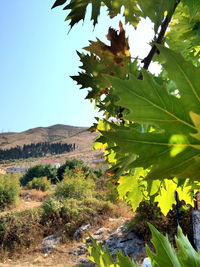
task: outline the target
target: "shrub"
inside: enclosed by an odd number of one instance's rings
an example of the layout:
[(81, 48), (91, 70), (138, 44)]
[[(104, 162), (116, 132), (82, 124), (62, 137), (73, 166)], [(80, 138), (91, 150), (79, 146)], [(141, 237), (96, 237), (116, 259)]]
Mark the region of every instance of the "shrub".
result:
[[(149, 241), (151, 235), (150, 230), (147, 224), (147, 222), (149, 222), (155, 226), (160, 232), (165, 233), (166, 233), (171, 237), (176, 234), (177, 221), (176, 212), (176, 208), (174, 204), (172, 210), (165, 217), (162, 213), (160, 209), (157, 205), (157, 203), (151, 203), (147, 201), (142, 201), (144, 202), (141, 202), (138, 208), (137, 208), (135, 216), (127, 223), (127, 227), (131, 230), (132, 230), (147, 241)], [(179, 207), (180, 225), (183, 229), (184, 233), (188, 235), (190, 238), (191, 232), (191, 208), (188, 207), (183, 201)]]
[(70, 178), (68, 177), (58, 184), (55, 193), (55, 195), (60, 198), (66, 198), (83, 199), (87, 197), (92, 195), (92, 190), (94, 191), (95, 184), (94, 183), (91, 179), (85, 179), (83, 176), (79, 175), (74, 176), (76, 177)]
[(49, 190), (51, 186), (51, 182), (46, 178), (48, 177), (44, 177), (36, 178), (37, 177), (33, 178), (33, 180), (27, 183), (26, 188), (29, 189), (35, 189), (43, 191), (43, 192), (48, 190), (48, 188)]
[(96, 193), (96, 197), (99, 199), (108, 200), (113, 202), (117, 200), (118, 198), (117, 186), (116, 181), (111, 180), (109, 176), (108, 176), (104, 173), (105, 174), (101, 176), (97, 179), (95, 179), (96, 189), (97, 189)]
[(42, 231), (40, 223), (39, 225), (41, 214), (41, 210), (38, 208), (34, 209), (31, 209), (20, 212), (11, 212), (4, 215), (0, 217), (0, 240), (1, 248), (5, 249), (14, 250), (16, 253), (15, 249), (18, 247), (21, 250), (23, 246), (28, 247), (33, 244), (37, 243), (39, 238), (40, 243), (43, 236), (42, 235)]
[(61, 210), (61, 209), (63, 206), (63, 202), (55, 197), (56, 196), (52, 196), (48, 198), (47, 198), (44, 202), (42, 206), (43, 212), (44, 210), (44, 215), (48, 217), (54, 214), (59, 214)]
[(18, 177), (15, 175), (10, 175), (6, 174), (8, 175), (0, 175), (0, 210), (2, 210), (5, 208), (15, 204), (17, 202), (19, 195), (20, 190), (19, 181)]
[(28, 169), (28, 170), (22, 177), (20, 181), (22, 186), (25, 186), (28, 182), (32, 181), (35, 177), (37, 178), (46, 176), (52, 183), (55, 183), (57, 179), (56, 172), (57, 174), (57, 169), (49, 164), (44, 165), (40, 164), (38, 164)]
[(73, 160), (68, 160), (62, 165), (58, 168), (57, 173), (57, 177), (59, 181), (63, 180), (63, 179), (65, 175), (69, 176), (73, 176), (75, 172), (76, 173), (80, 171), (82, 171), (86, 176), (90, 174), (91, 172), (90, 168), (86, 165), (85, 164), (83, 161), (75, 159), (71, 159)]

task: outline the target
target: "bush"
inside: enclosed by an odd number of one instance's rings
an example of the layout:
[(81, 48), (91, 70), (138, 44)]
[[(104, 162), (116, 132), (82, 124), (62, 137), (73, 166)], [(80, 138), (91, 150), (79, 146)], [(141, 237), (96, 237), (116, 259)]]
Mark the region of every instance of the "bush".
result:
[(33, 178), (33, 180), (27, 183), (26, 188), (29, 189), (35, 189), (43, 191), (43, 192), (48, 190), (48, 188), (49, 190), (51, 186), (51, 182), (46, 178), (48, 177), (44, 177), (36, 178), (37, 177)]
[[(147, 224), (148, 221), (155, 226), (161, 233), (167, 233), (171, 237), (176, 234), (177, 221), (176, 214), (176, 208), (174, 204), (172, 210), (165, 217), (162, 213), (160, 209), (157, 205), (157, 203), (151, 203), (147, 201), (142, 201), (136, 211), (135, 216), (127, 223), (127, 227), (135, 232), (147, 241), (149, 241), (151, 235), (150, 230)], [(179, 208), (180, 225), (183, 229), (184, 233), (190, 237), (191, 233), (191, 208), (186, 205), (183, 200)]]
[(58, 198), (66, 198), (83, 199), (89, 196), (92, 196), (95, 186), (94, 182), (90, 179), (86, 179), (81, 175), (76, 175), (76, 176), (72, 178), (70, 177), (66, 177), (63, 181), (58, 184), (56, 189), (55, 194)]
[(99, 199), (111, 201), (113, 202), (117, 200), (118, 199), (118, 195), (116, 182), (113, 182), (109, 177), (104, 174), (104, 175), (97, 179), (95, 179), (96, 189), (97, 189), (96, 193), (96, 197)]
[(55, 183), (57, 180), (57, 175), (56, 177), (57, 169), (49, 164), (44, 165), (40, 164), (38, 164), (28, 169), (28, 170), (22, 177), (20, 181), (22, 186), (25, 186), (28, 182), (32, 181), (35, 177), (37, 178), (46, 176), (52, 183)]
[(43, 238), (42, 231), (40, 223), (41, 211), (41, 210), (37, 208), (35, 209), (31, 209), (20, 212), (11, 212), (4, 215), (0, 217), (0, 240), (1, 248), (6, 249), (13, 250), (16, 254), (16, 251), (17, 247), (21, 252), (22, 246), (27, 247), (38, 242), (38, 239), (40, 243), (42, 238)]
[(80, 171), (84, 173), (85, 176), (89, 175), (91, 172), (90, 168), (86, 165), (85, 164), (84, 162), (80, 160), (72, 159), (73, 160), (68, 160), (62, 165), (58, 168), (57, 173), (57, 177), (59, 181), (62, 181), (65, 175), (66, 176), (73, 176), (75, 172), (76, 173)]
[(62, 206), (63, 208), (63, 202), (55, 197), (56, 196), (52, 196), (48, 198), (44, 201), (44, 202), (42, 206), (43, 212), (44, 210), (44, 215), (49, 217), (50, 216), (54, 214), (59, 214), (59, 211), (60, 213)]
[(0, 210), (2, 210), (12, 205), (16, 204), (17, 201), (19, 196), (20, 191), (19, 180), (17, 176), (15, 175), (0, 175)]

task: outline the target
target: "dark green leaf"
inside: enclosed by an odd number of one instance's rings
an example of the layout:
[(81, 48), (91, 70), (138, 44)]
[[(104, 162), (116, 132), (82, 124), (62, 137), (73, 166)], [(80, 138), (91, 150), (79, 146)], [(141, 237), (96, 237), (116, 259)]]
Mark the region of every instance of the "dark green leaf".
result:
[(53, 4), (52, 9), (58, 6), (65, 4), (67, 1), (68, 0), (55, 0), (57, 1)]

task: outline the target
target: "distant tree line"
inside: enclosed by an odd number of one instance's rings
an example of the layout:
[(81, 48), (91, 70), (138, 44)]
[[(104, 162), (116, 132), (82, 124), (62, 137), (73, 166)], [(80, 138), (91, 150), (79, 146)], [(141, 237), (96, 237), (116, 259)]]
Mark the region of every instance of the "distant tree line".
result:
[(60, 154), (72, 151), (76, 150), (75, 149), (75, 144), (59, 143), (55, 143), (41, 142), (35, 144), (23, 145), (22, 147), (18, 146), (14, 147), (15, 148), (6, 149), (4, 150), (0, 149), (0, 160), (22, 159), (25, 159), (33, 157), (40, 157), (44, 156), (48, 154), (54, 155), (55, 154)]

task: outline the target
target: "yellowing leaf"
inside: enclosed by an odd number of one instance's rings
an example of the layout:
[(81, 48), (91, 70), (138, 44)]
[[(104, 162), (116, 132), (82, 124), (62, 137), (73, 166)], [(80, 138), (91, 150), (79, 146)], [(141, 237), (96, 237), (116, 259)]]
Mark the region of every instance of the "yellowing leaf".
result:
[(184, 200), (186, 204), (188, 204), (192, 206), (194, 206), (194, 199), (190, 191), (191, 191), (192, 188), (189, 186), (185, 187), (179, 187), (175, 190), (178, 192), (179, 200)]
[(141, 191), (140, 186), (138, 182), (138, 179), (136, 179), (132, 176), (123, 176), (118, 180), (119, 184), (117, 188), (117, 189), (119, 196), (120, 199), (124, 199), (132, 205), (133, 211), (135, 211), (139, 205), (139, 204), (143, 199), (143, 195)]
[(152, 196), (157, 193), (160, 188), (161, 182), (160, 180), (154, 180), (150, 183), (152, 184), (148, 183), (148, 187), (150, 184), (150, 187), (148, 189), (150, 197), (151, 196)]
[(166, 216), (169, 211), (172, 207), (172, 203), (173, 204), (177, 203), (175, 202), (174, 193), (177, 187), (176, 183), (175, 183), (171, 180), (165, 180), (165, 188), (164, 185), (161, 189), (161, 193), (155, 199), (155, 201), (158, 201), (158, 205), (160, 208), (163, 214)]

